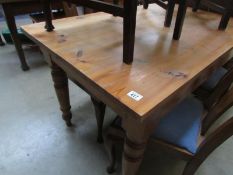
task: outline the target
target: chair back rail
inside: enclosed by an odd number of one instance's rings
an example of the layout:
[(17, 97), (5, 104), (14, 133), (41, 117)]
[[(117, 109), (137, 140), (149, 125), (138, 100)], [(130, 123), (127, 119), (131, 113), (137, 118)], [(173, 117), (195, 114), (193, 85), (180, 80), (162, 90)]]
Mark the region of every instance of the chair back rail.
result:
[(183, 175), (190, 175), (194, 174), (194, 173), (201, 164), (208, 156), (211, 153), (219, 146), (223, 143), (230, 137), (233, 135), (233, 117), (231, 117), (231, 118), (219, 127), (205, 139), (204, 140), (200, 145), (198, 149), (196, 154), (193, 157), (187, 164), (184, 170)]
[(217, 101), (221, 99), (221, 98), (227, 91), (230, 87), (233, 81), (233, 66), (232, 68), (228, 70), (228, 71), (221, 79), (213, 90), (209, 96), (205, 101), (204, 99), (204, 104), (207, 109), (210, 110), (211, 110), (211, 108), (215, 105)]
[(220, 100), (207, 114), (207, 116), (203, 119), (202, 124), (202, 129), (201, 134), (204, 135), (205, 135), (208, 130), (217, 119), (228, 109), (232, 106), (233, 106), (233, 88), (227, 91), (227, 92)]
[(210, 0), (196, 0), (196, 1), (193, 7), (193, 12), (196, 12), (199, 8), (199, 7), (202, 2), (205, 6), (214, 11), (222, 14), (222, 16), (218, 29), (220, 30), (224, 30), (226, 29), (229, 22), (230, 18), (233, 14), (233, 10), (232, 3), (233, 5), (233, 0), (225, 0), (223, 4), (225, 5), (220, 5), (219, 2), (214, 2)]
[(233, 56), (223, 67), (228, 70), (232, 69), (233, 67)]

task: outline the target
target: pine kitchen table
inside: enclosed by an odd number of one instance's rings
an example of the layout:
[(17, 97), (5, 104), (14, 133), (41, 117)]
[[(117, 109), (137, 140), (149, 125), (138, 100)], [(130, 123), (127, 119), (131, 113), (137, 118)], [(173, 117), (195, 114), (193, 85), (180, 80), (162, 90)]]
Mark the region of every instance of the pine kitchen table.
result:
[(136, 175), (142, 160), (148, 139), (154, 130), (159, 121), (165, 114), (206, 80), (214, 71), (225, 63), (233, 56), (233, 24), (230, 20), (230, 26), (225, 32), (217, 30), (220, 16), (206, 12), (193, 13), (188, 8), (186, 23), (180, 41), (170, 40), (173, 34), (172, 30), (163, 27), (163, 17), (166, 13), (158, 7), (152, 5), (150, 10), (144, 10), (140, 8), (138, 12), (135, 42), (134, 61), (131, 65), (126, 64), (121, 61), (122, 49), (122, 19), (102, 12), (78, 17), (72, 17), (53, 21), (56, 26), (55, 31), (49, 32), (44, 31), (44, 23), (40, 23), (23, 26), (22, 29), (25, 34), (41, 47), (47, 61), (51, 67), (56, 92), (62, 109), (63, 117), (66, 121), (70, 121), (71, 117), (67, 80), (69, 78), (85, 89), (92, 96), (105, 104), (111, 108), (122, 117), (123, 127), (126, 132), (126, 137), (124, 146), (122, 175)]

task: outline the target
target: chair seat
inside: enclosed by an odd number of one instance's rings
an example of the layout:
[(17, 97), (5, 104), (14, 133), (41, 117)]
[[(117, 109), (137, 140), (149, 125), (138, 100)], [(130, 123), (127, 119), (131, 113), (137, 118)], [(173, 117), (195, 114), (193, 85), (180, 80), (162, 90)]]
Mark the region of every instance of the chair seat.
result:
[(201, 87), (206, 90), (208, 91), (212, 91), (216, 86), (222, 77), (227, 73), (227, 69), (226, 69), (222, 67), (220, 68), (215, 71), (214, 72), (210, 77), (205, 83), (203, 83)]
[(153, 135), (154, 138), (160, 139), (164, 141), (174, 145), (185, 149), (190, 152), (194, 154), (196, 152), (198, 145), (198, 141), (199, 133), (201, 125), (201, 120), (204, 108), (203, 107), (202, 103), (198, 100), (192, 97), (188, 97), (180, 103), (174, 108), (164, 117), (161, 120)]
[[(198, 145), (198, 141), (199, 133), (201, 125), (201, 119), (203, 112), (204, 109), (202, 104), (200, 101), (193, 97), (188, 97), (180, 103), (174, 108), (164, 117), (162, 118), (153, 135), (152, 136), (153, 138), (161, 140), (179, 147), (185, 149), (193, 154), (196, 152)], [(120, 118), (117, 120), (115, 120), (114, 125), (120, 126), (121, 124), (121, 120)]]

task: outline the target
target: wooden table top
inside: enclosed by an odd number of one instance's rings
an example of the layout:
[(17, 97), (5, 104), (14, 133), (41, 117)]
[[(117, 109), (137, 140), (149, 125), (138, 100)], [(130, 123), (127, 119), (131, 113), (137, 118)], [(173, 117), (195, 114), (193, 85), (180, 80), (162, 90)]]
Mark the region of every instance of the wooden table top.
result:
[[(127, 65), (122, 62), (122, 52), (123, 24), (122, 19), (105, 13), (98, 13), (85, 16), (67, 18), (54, 21), (55, 31), (51, 33), (44, 31), (44, 23), (33, 24), (22, 27), (23, 31), (31, 38), (39, 44), (43, 45), (63, 59), (64, 63), (67, 63), (77, 70), (77, 74), (84, 76), (87, 80), (95, 83), (103, 92), (111, 95), (115, 99), (124, 105), (130, 110), (134, 111), (137, 116), (143, 119), (151, 113), (160, 105), (165, 101), (176, 94), (182, 96), (182, 91), (188, 88), (191, 84), (187, 85), (193, 79), (202, 71), (206, 70), (208, 66), (217, 62), (224, 53), (230, 53), (233, 46), (233, 21), (231, 21), (227, 31), (223, 32), (217, 30), (220, 19), (220, 16), (206, 12), (193, 13), (188, 9), (184, 25), (182, 36), (179, 41), (173, 41), (172, 37), (174, 22), (171, 28), (164, 28), (163, 26), (165, 11), (155, 5), (150, 5), (149, 10), (143, 10), (142, 7), (138, 7), (136, 34), (135, 49), (135, 57), (132, 65)], [(138, 102), (127, 95), (130, 91), (134, 91), (143, 96)], [(179, 94), (175, 93), (179, 91)]]

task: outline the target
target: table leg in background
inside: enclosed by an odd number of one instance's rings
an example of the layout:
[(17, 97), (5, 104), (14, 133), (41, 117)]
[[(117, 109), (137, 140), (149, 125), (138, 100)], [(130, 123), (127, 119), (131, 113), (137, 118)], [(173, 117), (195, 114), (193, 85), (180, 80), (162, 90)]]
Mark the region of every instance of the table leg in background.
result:
[(97, 141), (98, 143), (102, 143), (103, 141), (103, 137), (102, 133), (103, 125), (104, 117), (105, 113), (106, 105), (102, 102), (93, 97), (91, 97), (92, 102), (94, 106), (97, 123), (98, 129), (98, 134)]
[(18, 36), (17, 29), (14, 16), (10, 8), (10, 4), (4, 4), (2, 5), (5, 15), (7, 24), (10, 31), (11, 35), (13, 41), (17, 52), (21, 63), (21, 66), (22, 70), (26, 71), (29, 70), (29, 65), (28, 67), (27, 63), (25, 59), (25, 56), (22, 48), (22, 44)]

